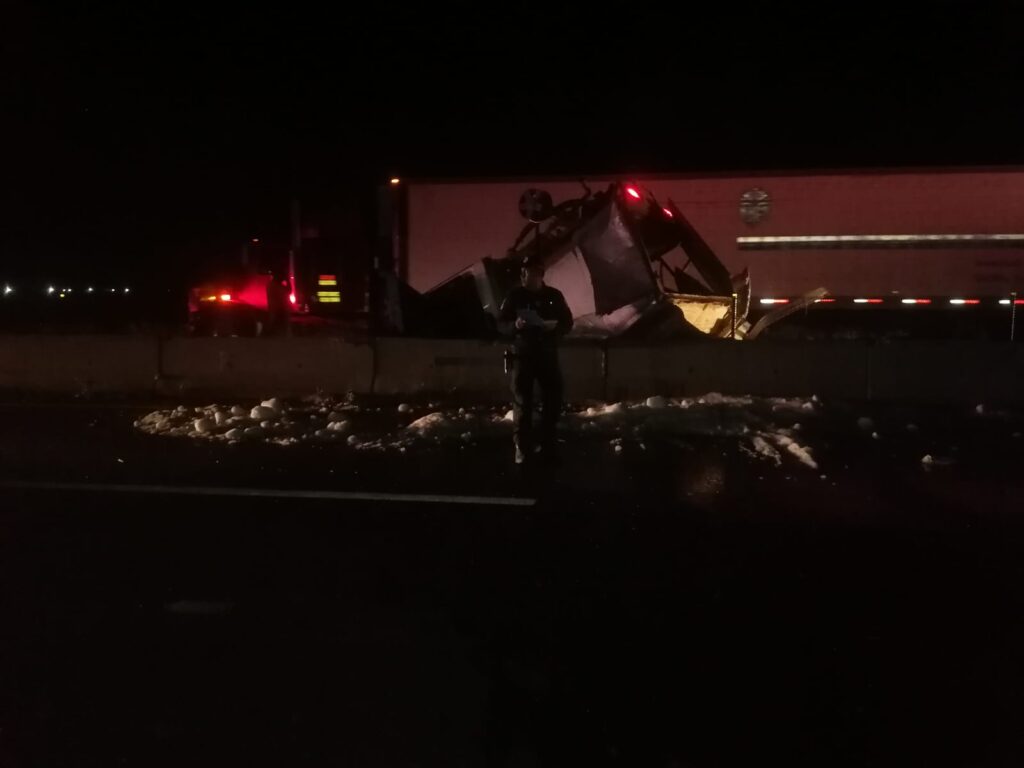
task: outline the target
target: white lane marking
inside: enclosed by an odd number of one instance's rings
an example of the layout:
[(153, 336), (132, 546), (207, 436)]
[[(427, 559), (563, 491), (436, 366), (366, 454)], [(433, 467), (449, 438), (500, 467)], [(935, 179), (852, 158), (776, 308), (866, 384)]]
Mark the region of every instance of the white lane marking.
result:
[(114, 493), (230, 497), (354, 501), (371, 501), (413, 503), (437, 503), (500, 506), (534, 506), (537, 499), (518, 497), (500, 497), (430, 494), (414, 494), (274, 489), (192, 486), (48, 482), (2, 481), (0, 488), (14, 490), (85, 491)]

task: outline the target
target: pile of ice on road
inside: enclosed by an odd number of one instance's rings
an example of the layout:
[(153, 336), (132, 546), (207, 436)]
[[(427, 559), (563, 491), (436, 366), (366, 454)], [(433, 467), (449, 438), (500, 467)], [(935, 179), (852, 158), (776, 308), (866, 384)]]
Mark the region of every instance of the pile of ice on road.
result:
[[(361, 406), (352, 399), (311, 398), (289, 404), (275, 397), (251, 406), (216, 404), (154, 411), (136, 422), (137, 429), (150, 434), (230, 442), (250, 441), (287, 445), (307, 443), (344, 444), (360, 450), (404, 450), (420, 444), (466, 444), (493, 437), (508, 436), (512, 429), (512, 412), (505, 407), (477, 406), (439, 408), (435, 403), (377, 407)], [(592, 404), (566, 410), (559, 431), (579, 439), (605, 440), (619, 454), (624, 443), (644, 448), (646, 439), (714, 436), (736, 440), (740, 448), (753, 457), (780, 465), (786, 455), (810, 468), (818, 468), (811, 449), (796, 440), (801, 424), (780, 427), (777, 422), (813, 418), (820, 407), (815, 399), (758, 398), (711, 393), (697, 398), (671, 398), (655, 395), (642, 400)]]

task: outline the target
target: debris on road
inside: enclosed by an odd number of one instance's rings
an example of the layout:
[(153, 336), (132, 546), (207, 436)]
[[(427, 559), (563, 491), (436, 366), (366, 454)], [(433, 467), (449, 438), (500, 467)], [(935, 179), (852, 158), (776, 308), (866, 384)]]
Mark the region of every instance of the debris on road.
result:
[[(197, 409), (181, 407), (149, 413), (136, 422), (136, 427), (146, 434), (235, 442), (242, 440), (287, 446), (308, 443), (341, 443), (362, 451), (403, 451), (415, 445), (462, 445), (482, 439), (509, 437), (514, 411), (482, 405), (466, 405), (435, 409), (406, 425), (396, 416), (413, 412), (413, 405), (403, 402), (395, 410), (362, 407), (353, 400), (335, 400), (322, 396), (291, 403), (273, 397), (251, 408), (213, 404)], [(567, 409), (559, 428), (562, 433), (585, 439), (607, 439), (621, 453), (627, 442), (646, 448), (652, 438), (677, 443), (690, 450), (686, 437), (713, 437), (736, 441), (741, 449), (753, 458), (780, 466), (787, 457), (809, 468), (819, 468), (812, 449), (800, 435), (813, 434), (813, 423), (822, 409), (813, 399), (728, 396), (712, 392), (692, 399), (654, 395), (640, 400), (585, 404)], [(786, 424), (795, 414), (801, 414), (801, 423)]]

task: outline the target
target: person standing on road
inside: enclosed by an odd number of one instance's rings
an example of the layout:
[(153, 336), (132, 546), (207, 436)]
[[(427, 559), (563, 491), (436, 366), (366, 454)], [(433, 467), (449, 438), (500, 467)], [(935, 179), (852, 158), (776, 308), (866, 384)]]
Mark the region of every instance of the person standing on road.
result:
[(515, 454), (515, 463), (522, 464), (533, 445), (532, 439), (533, 386), (535, 379), (540, 386), (542, 398), (541, 440), (536, 448), (550, 452), (555, 449), (555, 430), (562, 407), (563, 386), (557, 351), (559, 338), (571, 330), (573, 323), (571, 312), (561, 292), (544, 284), (544, 266), (536, 261), (524, 261), (521, 271), (521, 286), (512, 289), (501, 306), (499, 314), (499, 328), (504, 335), (514, 336), (512, 376)]

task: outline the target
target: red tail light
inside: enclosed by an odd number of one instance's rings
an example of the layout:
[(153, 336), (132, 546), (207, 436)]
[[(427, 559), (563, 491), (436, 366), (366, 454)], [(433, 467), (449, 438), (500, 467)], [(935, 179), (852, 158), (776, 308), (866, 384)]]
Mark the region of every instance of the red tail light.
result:
[(667, 208), (662, 208), (663, 213), (669, 218), (674, 218), (674, 217), (671, 211)]
[(221, 294), (219, 297), (220, 301), (226, 302), (230, 302), (232, 299), (232, 295), (230, 294), (224, 293), (226, 294)]
[(642, 196), (636, 187), (630, 186), (626, 186), (625, 191), (628, 196), (636, 200), (640, 200)]
[(296, 295), (292, 292), (289, 296), (289, 302), (293, 305), (295, 305), (297, 301)]

